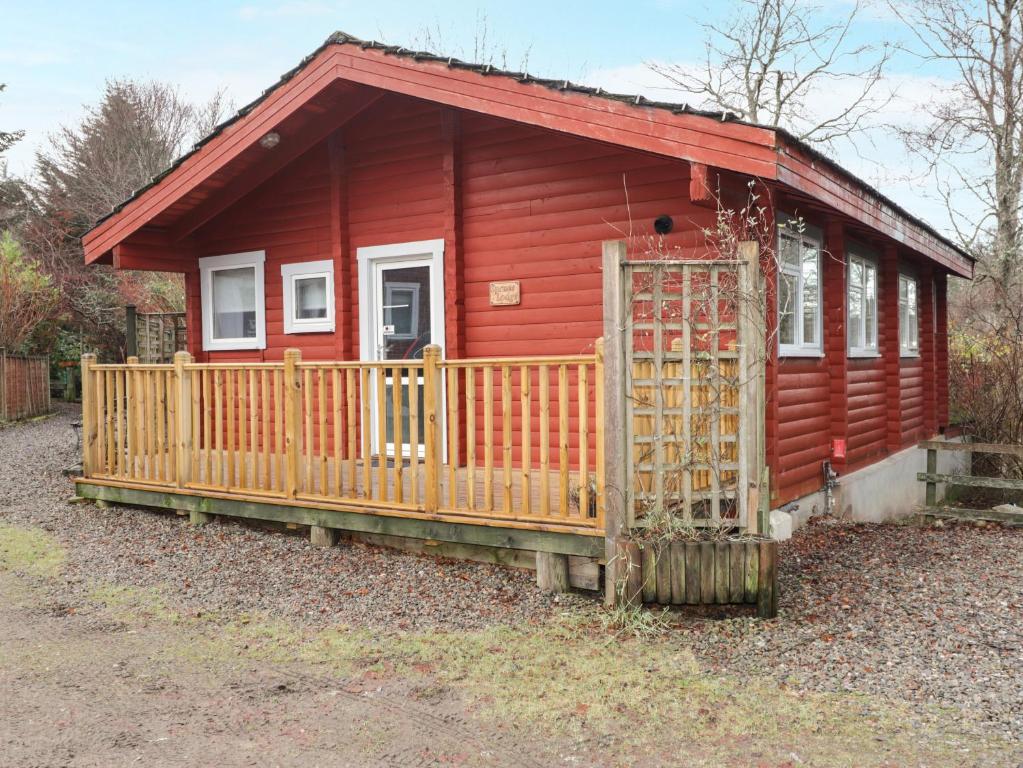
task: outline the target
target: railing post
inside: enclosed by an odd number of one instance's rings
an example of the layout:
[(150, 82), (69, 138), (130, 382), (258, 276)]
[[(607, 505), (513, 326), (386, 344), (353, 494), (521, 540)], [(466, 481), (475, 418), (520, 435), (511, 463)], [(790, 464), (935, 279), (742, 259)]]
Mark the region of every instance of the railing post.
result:
[(425, 511), (429, 513), (436, 512), (439, 506), (440, 494), (440, 478), (442, 462), (442, 444), (439, 431), (438, 414), (444, 412), (441, 403), (440, 364), (440, 346), (430, 345), (424, 349), (424, 390), (425, 422), (424, 426), (425, 436)]
[(174, 373), (177, 403), (176, 414), (177, 421), (176, 428), (177, 435), (176, 456), (176, 481), (178, 487), (184, 487), (192, 480), (191, 475), (192, 457), (194, 437), (192, 433), (192, 376), (185, 366), (193, 362), (192, 356), (186, 351), (174, 353)]
[(284, 412), (285, 445), (286, 461), (285, 493), (288, 498), (293, 498), (297, 495), (300, 473), (300, 455), (302, 439), (302, 376), (297, 366), (301, 361), (301, 353), (300, 349), (288, 348), (284, 354), (284, 385), (285, 389)]
[(91, 370), (96, 361), (96, 354), (86, 353), (81, 356), (82, 388), (82, 432), (83, 436), (82, 451), (83, 477), (91, 477), (95, 467), (95, 452), (98, 436), (98, 427), (95, 417), (95, 381)]

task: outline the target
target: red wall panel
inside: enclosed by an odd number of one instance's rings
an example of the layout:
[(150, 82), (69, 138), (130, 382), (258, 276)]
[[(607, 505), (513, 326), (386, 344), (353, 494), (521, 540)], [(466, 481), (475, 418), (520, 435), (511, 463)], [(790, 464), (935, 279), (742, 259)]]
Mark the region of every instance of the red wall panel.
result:
[(882, 358), (849, 359), (848, 382), (848, 421), (847, 470), (857, 468), (884, 454), (887, 425), (885, 372)]

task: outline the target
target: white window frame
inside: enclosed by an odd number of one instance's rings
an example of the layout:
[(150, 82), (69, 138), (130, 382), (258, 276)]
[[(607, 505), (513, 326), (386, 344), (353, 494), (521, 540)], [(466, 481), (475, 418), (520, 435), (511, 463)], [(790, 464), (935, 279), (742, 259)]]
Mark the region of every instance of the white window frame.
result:
[(873, 283), (874, 291), (874, 324), (872, 338), (866, 338), (866, 310), (867, 304), (866, 279), (861, 287), (861, 297), (859, 338), (863, 340), (863, 345), (853, 345), (848, 343), (848, 327), (847, 333), (848, 357), (879, 357), (878, 337), (879, 313), (879, 267), (877, 259), (868, 255), (863, 249), (853, 246), (847, 248), (846, 319), (849, 324), (851, 301), (850, 289), (853, 263), (859, 263), (863, 268), (865, 276), (868, 269), (873, 271), (874, 277)]
[[(919, 282), (915, 276), (900, 272), (898, 280), (898, 317), (900, 357), (914, 358), (920, 356), (920, 287)], [(914, 294), (915, 304), (913, 317), (910, 322), (908, 292), (904, 301), (903, 294), (903, 285), (909, 285), (910, 283), (915, 287)], [(902, 322), (905, 316), (907, 322)]]
[[(324, 333), (335, 332), (334, 262), (329, 260), (323, 260), (282, 264), (281, 269), (283, 298), (284, 334), (315, 333)], [(325, 278), (326, 286), (326, 318), (297, 318), (296, 313), (298, 305), (295, 292), (297, 279)]]
[[(782, 343), (780, 331), (781, 308), (780, 303), (777, 308), (779, 357), (823, 357), (823, 261), (822, 257), (823, 245), (823, 237), (817, 228), (797, 223), (795, 219), (785, 216), (779, 216), (778, 237), (777, 241), (778, 255), (777, 261), (779, 274), (787, 274), (796, 278), (796, 289), (794, 315), (795, 343)], [(815, 247), (817, 254), (817, 302), (816, 333), (817, 341), (813, 343), (805, 343), (803, 339), (803, 296), (802, 249), (808, 246)], [(793, 237), (800, 243), (800, 266), (795, 269), (786, 266), (781, 257), (781, 244), (783, 236)]]
[[(264, 278), (265, 251), (244, 252), (199, 258), (201, 302), (202, 306), (202, 334), (204, 351), (244, 350), (260, 350), (266, 348), (265, 309), (265, 282)], [(215, 272), (251, 266), (254, 270), (256, 337), (252, 338), (236, 338), (218, 339), (214, 337), (213, 330), (214, 326), (212, 278)]]

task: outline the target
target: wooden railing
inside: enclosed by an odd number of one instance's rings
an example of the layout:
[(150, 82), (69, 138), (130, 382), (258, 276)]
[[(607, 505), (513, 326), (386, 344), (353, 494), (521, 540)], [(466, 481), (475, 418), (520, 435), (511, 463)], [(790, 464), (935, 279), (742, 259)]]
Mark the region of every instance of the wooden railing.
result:
[(195, 363), (187, 352), (177, 353), (173, 365), (97, 365), (91, 356), (83, 356), (83, 476), (126, 484), (270, 499), (305, 500), (319, 507), (336, 504), (346, 509), (458, 518), (472, 523), (510, 522), (603, 531), (602, 406), (603, 363), (599, 343), (597, 354), (574, 356), (443, 360), (437, 347), (427, 347), (423, 359), (379, 362), (303, 362), (298, 350), (288, 350), (280, 363)]

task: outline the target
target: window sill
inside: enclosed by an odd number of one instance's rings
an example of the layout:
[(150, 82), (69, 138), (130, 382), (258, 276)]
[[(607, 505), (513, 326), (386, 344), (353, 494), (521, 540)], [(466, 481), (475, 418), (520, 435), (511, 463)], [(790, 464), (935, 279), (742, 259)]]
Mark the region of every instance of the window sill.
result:
[(825, 356), (823, 351), (817, 350), (782, 349), (781, 349), (778, 352), (778, 358), (814, 358), (819, 359)]
[(335, 329), (334, 324), (320, 324), (311, 326), (291, 325), (285, 328), (285, 335), (317, 333), (334, 333)]
[(919, 351), (915, 352), (900, 352), (900, 359), (918, 359), (922, 356)]
[(233, 341), (216, 341), (208, 342), (203, 344), (203, 351), (213, 352), (222, 351), (246, 351), (244, 350), (256, 351), (263, 350), (266, 346), (258, 340)]
[(849, 359), (877, 359), (882, 357), (881, 353), (876, 351), (849, 351), (847, 355)]

